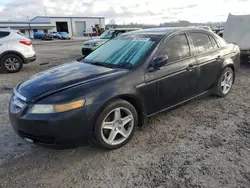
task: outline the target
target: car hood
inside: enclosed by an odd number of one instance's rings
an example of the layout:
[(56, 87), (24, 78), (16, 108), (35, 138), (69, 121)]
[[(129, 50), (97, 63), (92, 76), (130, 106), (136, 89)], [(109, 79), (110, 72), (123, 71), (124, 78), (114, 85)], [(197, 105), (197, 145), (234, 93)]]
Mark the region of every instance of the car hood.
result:
[(95, 43), (101, 43), (102, 44), (108, 41), (110, 39), (102, 39), (98, 38), (100, 39), (87, 40), (89, 41), (84, 42), (84, 45), (93, 45)]
[(128, 70), (120, 69), (113, 69), (84, 63), (76, 61), (74, 62), (62, 65), (43, 72), (37, 74), (29, 78), (21, 83), (17, 86), (17, 92), (23, 96), (29, 101), (33, 102), (41, 98), (51, 94), (68, 88), (87, 83), (96, 81), (100, 79), (104, 79), (105, 77), (116, 76), (125, 72)]

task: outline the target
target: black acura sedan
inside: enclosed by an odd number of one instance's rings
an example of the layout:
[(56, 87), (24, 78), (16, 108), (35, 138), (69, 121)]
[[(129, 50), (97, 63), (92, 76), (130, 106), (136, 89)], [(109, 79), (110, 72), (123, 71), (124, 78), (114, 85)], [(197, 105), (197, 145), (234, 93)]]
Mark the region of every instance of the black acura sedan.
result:
[(94, 140), (97, 145), (107, 149), (113, 149), (123, 146), (132, 138), (136, 126), (141, 126), (146, 118), (163, 111), (170, 109), (202, 95), (211, 93), (224, 98), (231, 90), (240, 61), (240, 51), (237, 45), (227, 43), (221, 38), (209, 31), (197, 28), (159, 28), (134, 31), (122, 35), (106, 43), (82, 60), (71, 62), (34, 75), (16, 86), (10, 101), (9, 110), (10, 121), (16, 133), (27, 141), (41, 144), (52, 145), (68, 143), (79, 143), (84, 140)]

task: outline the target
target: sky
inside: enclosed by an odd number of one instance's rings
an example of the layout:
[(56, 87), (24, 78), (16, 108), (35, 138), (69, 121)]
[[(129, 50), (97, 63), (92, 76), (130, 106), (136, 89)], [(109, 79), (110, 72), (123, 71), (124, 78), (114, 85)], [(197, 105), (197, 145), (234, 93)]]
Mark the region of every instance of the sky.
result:
[(44, 16), (45, 14), (48, 16), (104, 16), (106, 19), (106, 24), (113, 20), (118, 24), (138, 23), (149, 24), (158, 24), (171, 21), (186, 20), (193, 22), (213, 22), (226, 21), (227, 17), (229, 13), (236, 14), (250, 14), (250, 0), (0, 0), (0, 20), (2, 21), (27, 20), (28, 15), (30, 19), (36, 16)]

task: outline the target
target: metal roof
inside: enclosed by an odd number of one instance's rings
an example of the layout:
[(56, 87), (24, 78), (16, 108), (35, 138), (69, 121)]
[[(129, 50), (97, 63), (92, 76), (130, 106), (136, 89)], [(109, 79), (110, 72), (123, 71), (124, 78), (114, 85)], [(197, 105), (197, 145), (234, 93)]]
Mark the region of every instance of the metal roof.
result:
[[(18, 29), (50, 29), (56, 27), (54, 26), (29, 26), (31, 27), (27, 26), (9, 26), (9, 28)], [(5, 26), (4, 28), (6, 28)]]
[(31, 21), (38, 18), (64, 18), (68, 19), (71, 18), (78, 19), (76, 18), (82, 19), (80, 18), (88, 19), (99, 18), (97, 19), (102, 18), (104, 19), (106, 17), (100, 16), (100, 17), (82, 16), (83, 17), (79, 16), (37, 16), (32, 19), (31, 20)]
[(108, 30), (120, 30), (118, 31), (122, 30), (121, 31), (125, 30), (129, 30), (133, 31), (137, 30), (141, 30), (143, 28), (112, 28)]
[(29, 21), (31, 22), (25, 21), (14, 21), (16, 22), (8, 21), (0, 21), (0, 24), (30, 24), (28, 23), (33, 24), (51, 24), (51, 22), (35, 22)]
[(0, 31), (11, 31), (11, 29), (9, 28), (0, 28)]
[(33, 24), (51, 24), (50, 19), (53, 18), (60, 18), (71, 19), (69, 18), (79, 19), (83, 18), (84, 19), (103, 19), (106, 17), (90, 17), (82, 16), (84, 17), (76, 16), (37, 16), (33, 18), (29, 21), (31, 22), (27, 21), (0, 21), (0, 24), (30, 24), (28, 23)]

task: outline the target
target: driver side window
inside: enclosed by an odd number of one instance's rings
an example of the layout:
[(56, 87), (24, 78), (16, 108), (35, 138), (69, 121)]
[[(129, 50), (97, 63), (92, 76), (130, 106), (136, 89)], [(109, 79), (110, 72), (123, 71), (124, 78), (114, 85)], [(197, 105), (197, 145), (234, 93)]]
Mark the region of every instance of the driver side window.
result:
[(159, 56), (162, 56), (167, 55), (168, 57), (168, 63), (172, 63), (173, 62), (178, 61), (185, 58), (190, 56), (190, 49), (188, 43), (187, 38), (185, 34), (181, 34), (173, 37), (169, 40), (166, 43), (164, 48), (160, 51)]

